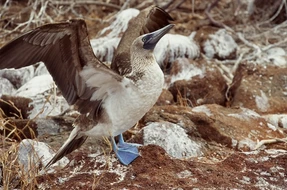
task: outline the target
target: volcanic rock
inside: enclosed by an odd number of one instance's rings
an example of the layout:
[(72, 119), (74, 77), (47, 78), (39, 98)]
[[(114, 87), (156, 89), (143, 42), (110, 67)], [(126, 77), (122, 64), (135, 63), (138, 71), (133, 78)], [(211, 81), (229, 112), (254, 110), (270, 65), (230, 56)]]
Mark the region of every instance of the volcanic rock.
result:
[(257, 65), (251, 64), (245, 63), (247, 64), (240, 64), (236, 72), (230, 89), (231, 99), (231, 106), (234, 107), (242, 106), (253, 110), (259, 113), (269, 114), (274, 113), (287, 113), (287, 76), (286, 78), (287, 68), (285, 67), (281, 67), (270, 65)]
[(226, 104), (225, 103), (225, 94), (227, 87), (225, 80), (218, 69), (213, 65), (207, 63), (203, 61), (195, 61), (188, 59), (178, 59), (173, 65), (170, 75), (171, 84), (168, 89), (173, 95), (175, 102), (182, 104), (182, 102), (186, 102), (188, 106), (193, 106), (205, 104), (210, 104), (214, 103), (222, 105)]

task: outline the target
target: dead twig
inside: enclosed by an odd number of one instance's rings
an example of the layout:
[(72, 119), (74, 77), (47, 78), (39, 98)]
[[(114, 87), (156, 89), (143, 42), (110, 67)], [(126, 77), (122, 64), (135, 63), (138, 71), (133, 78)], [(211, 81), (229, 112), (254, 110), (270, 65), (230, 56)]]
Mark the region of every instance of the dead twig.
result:
[(180, 0), (175, 2), (173, 1), (171, 1), (164, 6), (165, 8), (166, 6), (166, 11), (169, 12), (171, 12), (176, 9), (183, 3), (186, 1), (184, 0)]
[(210, 13), (211, 10), (217, 5), (220, 0), (215, 0), (213, 3), (209, 4), (206, 10), (205, 9), (205, 13), (207, 17), (214, 26), (221, 28), (223, 28), (232, 33), (235, 33), (235, 31), (231, 28), (223, 23), (215, 20)]
[(130, 0), (126, 0), (122, 7), (121, 7), (120, 11), (122, 11), (128, 8), (130, 3)]
[(207, 17), (213, 25), (217, 26), (215, 27), (225, 28), (224, 24), (215, 20), (211, 15), (210, 12), (218, 3), (220, 0), (215, 0), (213, 3), (209, 4), (205, 11), (205, 13)]
[(255, 58), (259, 56), (262, 52), (261, 48), (257, 45), (245, 39), (244, 35), (241, 33), (237, 33), (237, 37), (246, 45), (253, 48), (255, 51), (255, 52), (253, 51), (251, 55), (245, 59), (243, 60), (250, 60)]
[(284, 44), (286, 45), (287, 41), (287, 38), (285, 38), (285, 39), (276, 43), (272, 44), (269, 45), (262, 48), (262, 51), (267, 51), (269, 49), (280, 46)]
[[(121, 7), (117, 5), (109, 3), (102, 2), (98, 1), (89, 1), (85, 0), (87, 1), (73, 1), (74, 6), (91, 5), (105, 6), (111, 8), (118, 10), (121, 10)], [(64, 6), (71, 5), (71, 1), (51, 1), (50, 3), (54, 5), (60, 6)]]
[(259, 149), (261, 146), (269, 144), (279, 143), (284, 142), (282, 143), (287, 143), (287, 138), (283, 138), (279, 139), (280, 138), (276, 138), (274, 139), (268, 139), (262, 140), (258, 142), (254, 149), (255, 150)]
[(242, 52), (242, 54), (241, 52), (238, 58), (234, 64), (231, 70), (231, 73), (234, 73), (237, 69), (239, 65), (242, 61), (243, 57), (245, 53), (246, 52)]
[(276, 6), (274, 7), (278, 6), (278, 8), (275, 14), (269, 19), (265, 21), (258, 24), (257, 23), (258, 28), (260, 25), (266, 24), (272, 22), (276, 17), (277, 19), (277, 17), (280, 13), (284, 5), (285, 5), (285, 10), (287, 5), (286, 2), (286, 0), (282, 0), (281, 3), (278, 1), (276, 2), (279, 4), (280, 3), (279, 7), (278, 5), (274, 5)]

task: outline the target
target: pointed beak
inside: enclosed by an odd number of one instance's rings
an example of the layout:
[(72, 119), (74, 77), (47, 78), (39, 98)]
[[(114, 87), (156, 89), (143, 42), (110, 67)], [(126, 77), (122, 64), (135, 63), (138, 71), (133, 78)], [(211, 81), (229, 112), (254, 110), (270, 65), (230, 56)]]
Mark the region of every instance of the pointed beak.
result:
[(174, 26), (174, 24), (170, 24), (162, 28), (151, 33), (149, 33), (143, 36), (142, 40), (144, 43), (143, 47), (144, 49), (148, 49), (150, 50), (154, 49), (159, 40)]

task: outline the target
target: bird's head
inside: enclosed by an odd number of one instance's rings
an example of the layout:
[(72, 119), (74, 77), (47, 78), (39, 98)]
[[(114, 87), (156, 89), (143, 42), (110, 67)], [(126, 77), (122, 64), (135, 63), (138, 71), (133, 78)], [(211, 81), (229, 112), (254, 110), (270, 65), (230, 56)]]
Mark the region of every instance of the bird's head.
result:
[(150, 33), (145, 34), (140, 36), (134, 41), (132, 46), (139, 50), (148, 50), (153, 51), (153, 50), (158, 42), (174, 25), (175, 24), (170, 24), (160, 29)]

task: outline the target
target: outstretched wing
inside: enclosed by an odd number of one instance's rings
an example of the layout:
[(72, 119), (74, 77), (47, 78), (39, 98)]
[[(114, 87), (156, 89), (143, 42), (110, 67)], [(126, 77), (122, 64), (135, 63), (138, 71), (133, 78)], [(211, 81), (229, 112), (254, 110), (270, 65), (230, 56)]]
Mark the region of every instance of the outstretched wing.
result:
[(135, 39), (141, 35), (153, 32), (166, 26), (170, 24), (173, 19), (169, 14), (162, 9), (158, 7), (151, 7), (153, 8), (148, 8), (140, 12), (139, 15), (131, 20), (128, 27), (120, 41), (116, 52), (111, 65), (111, 69), (123, 76), (131, 72), (130, 53), (130, 47)]
[[(91, 47), (85, 22), (84, 20), (71, 20), (69, 22), (45, 25), (37, 28), (27, 33), (12, 41), (0, 49), (0, 69), (9, 68), (18, 68), (34, 64), (39, 61), (43, 61), (58, 87), (69, 104), (73, 104), (77, 106), (78, 110), (82, 113), (90, 113), (95, 120), (99, 116), (101, 108), (101, 101), (105, 94), (102, 93), (104, 89), (102, 87), (106, 88), (109, 84), (118, 85), (122, 78), (121, 76), (111, 70), (99, 61), (95, 56)], [(92, 78), (93, 84), (87, 81)], [(98, 98), (92, 99), (93, 96)], [(96, 92), (100, 89), (100, 93)]]

